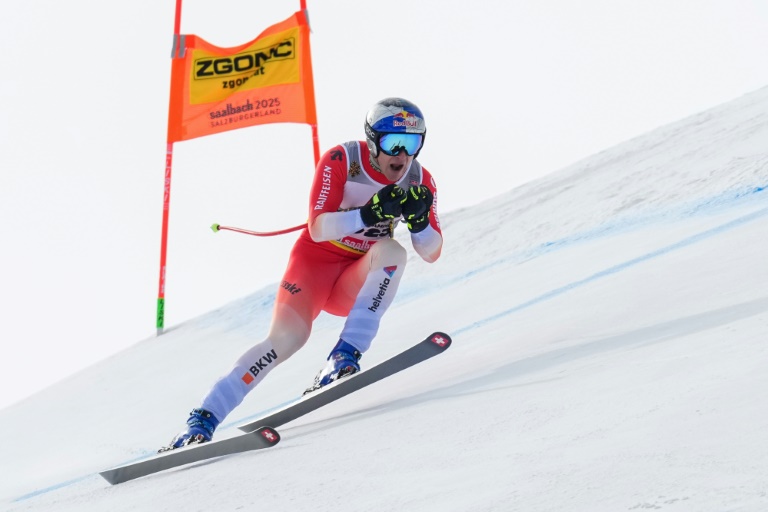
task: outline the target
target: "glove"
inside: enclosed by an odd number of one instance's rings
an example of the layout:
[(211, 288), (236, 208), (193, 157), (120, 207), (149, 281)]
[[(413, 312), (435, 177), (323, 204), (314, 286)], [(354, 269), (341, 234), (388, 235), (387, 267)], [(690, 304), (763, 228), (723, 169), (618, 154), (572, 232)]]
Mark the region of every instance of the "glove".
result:
[(399, 217), (402, 213), (402, 206), (406, 199), (406, 191), (395, 184), (391, 184), (384, 187), (372, 196), (366, 205), (360, 208), (360, 215), (366, 227), (370, 227), (382, 221), (389, 220)]
[(411, 233), (417, 233), (423, 231), (429, 223), (429, 214), (433, 201), (433, 196), (429, 188), (424, 185), (418, 186), (411, 186), (407, 192), (407, 196), (402, 208), (402, 213), (404, 218)]

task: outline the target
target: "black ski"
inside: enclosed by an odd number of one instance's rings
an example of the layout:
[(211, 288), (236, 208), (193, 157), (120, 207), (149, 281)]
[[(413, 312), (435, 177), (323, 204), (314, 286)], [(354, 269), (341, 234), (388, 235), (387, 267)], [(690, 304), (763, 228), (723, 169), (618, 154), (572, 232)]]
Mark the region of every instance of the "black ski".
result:
[(445, 351), (450, 345), (452, 340), (447, 334), (440, 332), (435, 332), (424, 340), (383, 362), (347, 377), (308, 394), (297, 401), (289, 404), (279, 410), (272, 412), (238, 427), (242, 431), (251, 432), (262, 425), (270, 425), (277, 427), (289, 422), (358, 390), (428, 359)]
[(278, 432), (274, 428), (261, 425), (272, 425), (276, 427), (291, 421), (362, 388), (417, 364), (445, 351), (451, 344), (451, 337), (441, 332), (435, 332), (424, 340), (385, 361), (304, 396), (299, 400), (260, 418), (238, 427), (246, 433), (229, 438), (167, 451), (143, 460), (127, 464), (103, 471), (99, 474), (113, 485), (191, 463), (237, 453), (266, 448), (276, 445), (280, 440)]
[(146, 459), (120, 466), (99, 473), (100, 475), (113, 485), (191, 463), (231, 454), (266, 448), (276, 445), (280, 441), (280, 437), (276, 430), (270, 427), (260, 427), (247, 434), (241, 434), (231, 438), (193, 445), (164, 452)]

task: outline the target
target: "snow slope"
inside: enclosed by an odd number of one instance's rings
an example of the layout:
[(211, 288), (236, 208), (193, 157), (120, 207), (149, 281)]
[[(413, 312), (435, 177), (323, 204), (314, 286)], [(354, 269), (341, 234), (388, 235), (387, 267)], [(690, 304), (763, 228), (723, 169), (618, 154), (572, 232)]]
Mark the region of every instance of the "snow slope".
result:
[[(268, 328), (275, 285), (170, 329), (0, 412), (4, 443), (0, 452), (0, 506), (1, 510), (116, 511), (236, 510), (605, 511), (658, 509), (673, 511), (768, 511), (768, 409), (764, 396), (768, 390), (768, 87), (723, 105), (648, 133), (476, 206), (442, 215), (445, 240), (443, 258), (430, 266), (411, 256), (402, 288), (372, 348), (363, 359), (364, 366), (380, 361), (436, 329), (451, 333), (455, 342), (447, 353), (280, 428), (283, 440), (276, 448), (202, 463), (111, 487), (96, 472), (150, 454), (180, 429), (188, 412), (223, 371)], [(306, 348), (280, 367), (227, 419), (218, 436), (234, 435), (236, 423), (297, 396), (310, 382), (340, 330), (341, 319), (322, 315)], [(511, 165), (501, 154), (497, 165)]]

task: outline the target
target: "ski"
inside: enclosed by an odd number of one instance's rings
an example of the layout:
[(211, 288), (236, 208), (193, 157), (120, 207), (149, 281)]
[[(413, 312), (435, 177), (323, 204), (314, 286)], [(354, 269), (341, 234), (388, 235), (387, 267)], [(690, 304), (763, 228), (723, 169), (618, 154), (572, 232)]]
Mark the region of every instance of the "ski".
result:
[(252, 432), (260, 426), (266, 424), (278, 427), (341, 398), (351, 393), (442, 353), (450, 346), (452, 340), (449, 335), (442, 332), (435, 332), (422, 341), (398, 354), (370, 368), (342, 378), (338, 381), (305, 395), (296, 401), (247, 423), (237, 427), (244, 432)]
[(241, 434), (230, 438), (193, 445), (164, 452), (146, 459), (130, 463), (100, 472), (101, 476), (113, 485), (191, 463), (237, 453), (272, 447), (280, 441), (280, 437), (277, 431), (270, 427), (260, 427), (247, 434)]
[[(113, 485), (192, 463), (232, 454), (271, 447), (280, 442), (280, 436), (274, 428), (291, 421), (360, 389), (417, 364), (445, 351), (450, 345), (452, 340), (446, 333), (436, 332), (425, 339), (385, 361), (308, 394), (288, 405), (238, 427), (246, 433), (229, 438), (176, 449), (160, 453), (149, 458), (126, 464), (100, 472), (101, 476)], [(262, 425), (274, 425), (269, 428)]]

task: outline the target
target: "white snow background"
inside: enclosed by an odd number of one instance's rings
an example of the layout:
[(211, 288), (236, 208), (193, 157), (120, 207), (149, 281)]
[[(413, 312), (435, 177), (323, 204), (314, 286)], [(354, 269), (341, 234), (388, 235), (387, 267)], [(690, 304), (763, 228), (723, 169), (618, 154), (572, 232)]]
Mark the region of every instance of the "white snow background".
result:
[[(274, 448), (216, 459), (110, 487), (97, 471), (148, 455), (172, 438), (214, 380), (267, 331), (277, 283), (134, 346), (0, 412), (0, 509), (8, 511), (395, 511), (768, 511), (768, 155), (768, 87), (646, 134), (474, 206), (442, 216), (445, 244), (442, 258), (431, 266), (412, 256), (398, 295), (362, 365), (370, 367), (438, 329), (452, 334), (454, 345), (444, 354), (279, 428), (282, 442)], [(218, 438), (235, 434), (238, 422), (297, 396), (311, 381), (340, 330), (342, 319), (321, 315), (306, 347), (272, 373), (219, 428)], [(397, 235), (410, 248), (405, 231)]]
[[(543, 0), (539, 1), (391, 0), (385, 3), (342, 0), (308, 0), (320, 149), (363, 137), (364, 112), (378, 99), (399, 95), (417, 103), (426, 116), (430, 136), (420, 159), (438, 180), (442, 214), (473, 206), (627, 140), (767, 85), (768, 3), (751, 0)], [(0, 244), (0, 338), (14, 353), (0, 358), (0, 409), (5, 408), (156, 333), (156, 323), (174, 1), (33, 0), (4, 2), (0, 22), (0, 47), (5, 49), (0, 81), (0, 159), (0, 215), (4, 228)], [(277, 230), (305, 222), (313, 162), (310, 128), (305, 124), (282, 123), (236, 130), (174, 145), (164, 326), (171, 328), (275, 282), (282, 273), (292, 236), (252, 239), (211, 233), (212, 222), (261, 231)], [(181, 31), (223, 47), (239, 46), (300, 8), (300, 1), (183, 0)]]

